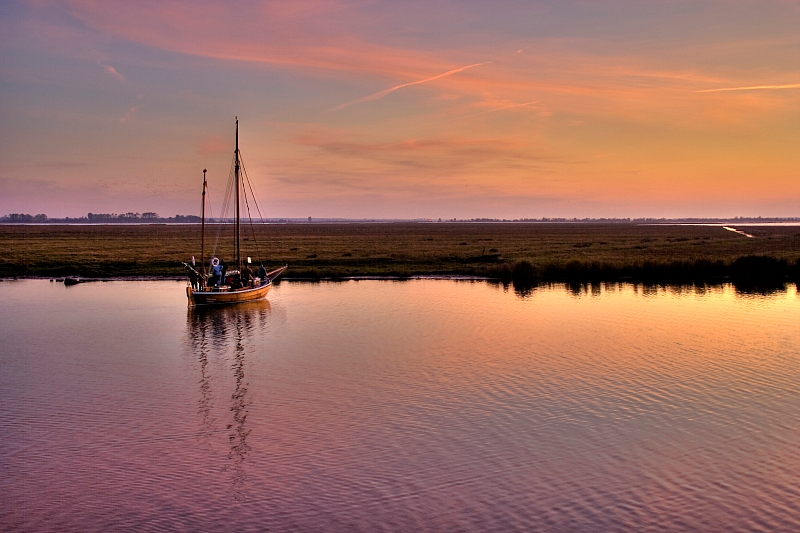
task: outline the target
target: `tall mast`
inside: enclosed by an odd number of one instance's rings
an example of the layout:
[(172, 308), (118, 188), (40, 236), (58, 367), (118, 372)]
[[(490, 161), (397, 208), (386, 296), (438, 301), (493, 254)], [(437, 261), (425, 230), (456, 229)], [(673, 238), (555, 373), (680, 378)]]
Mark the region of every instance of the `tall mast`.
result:
[(236, 250), (236, 263), (240, 273), (242, 269), (240, 249), (240, 202), (239, 198), (240, 180), (240, 164), (239, 141), (238, 116), (236, 118), (236, 136), (235, 159), (235, 182), (236, 222), (235, 226), (236, 236), (235, 240)]
[(204, 251), (205, 243), (205, 215), (206, 195), (207, 185), (206, 176), (207, 168), (202, 171), (204, 176), (203, 183), (201, 217), (201, 263), (200, 261), (201, 269), (201, 273), (205, 273), (205, 255)]

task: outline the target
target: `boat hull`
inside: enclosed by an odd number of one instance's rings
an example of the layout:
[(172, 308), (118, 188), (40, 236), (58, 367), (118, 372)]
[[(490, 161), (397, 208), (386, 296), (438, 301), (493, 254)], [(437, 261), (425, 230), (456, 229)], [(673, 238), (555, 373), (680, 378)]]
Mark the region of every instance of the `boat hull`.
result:
[(272, 286), (271, 282), (265, 284), (254, 288), (250, 287), (235, 290), (219, 291), (194, 291), (191, 286), (187, 287), (187, 295), (190, 306), (205, 305), (218, 305), (231, 304), (254, 301), (265, 298)]

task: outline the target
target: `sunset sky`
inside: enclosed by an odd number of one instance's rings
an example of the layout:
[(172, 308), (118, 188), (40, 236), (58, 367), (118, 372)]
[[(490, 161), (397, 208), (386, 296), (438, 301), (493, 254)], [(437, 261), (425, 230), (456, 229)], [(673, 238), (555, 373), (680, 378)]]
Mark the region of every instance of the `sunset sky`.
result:
[(0, 5), (0, 215), (19, 212), (60, 217), (98, 213), (155, 211), (162, 215), (199, 214), (202, 168), (208, 168), (213, 212), (219, 212), (233, 152), (235, 115), (240, 119), (241, 151), (266, 217), (428, 218), (800, 216), (800, 1), (565, 0), (473, 1), (293, 0), (289, 1), (5, 0)]

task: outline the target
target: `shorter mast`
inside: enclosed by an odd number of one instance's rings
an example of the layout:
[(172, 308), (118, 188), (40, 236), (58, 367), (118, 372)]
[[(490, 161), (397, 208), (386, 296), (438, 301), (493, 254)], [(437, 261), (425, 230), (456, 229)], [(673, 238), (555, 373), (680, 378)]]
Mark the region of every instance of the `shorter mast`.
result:
[(207, 168), (202, 171), (204, 176), (203, 183), (202, 197), (201, 218), (201, 274), (205, 274), (205, 254), (204, 250), (205, 246), (205, 215), (206, 197), (207, 183), (206, 176)]

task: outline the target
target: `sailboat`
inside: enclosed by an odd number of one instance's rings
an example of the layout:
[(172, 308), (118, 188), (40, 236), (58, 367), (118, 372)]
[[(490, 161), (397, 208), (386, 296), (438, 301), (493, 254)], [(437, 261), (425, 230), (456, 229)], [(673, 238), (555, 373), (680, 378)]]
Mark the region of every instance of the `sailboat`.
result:
[[(183, 263), (189, 272), (190, 283), (186, 289), (189, 306), (238, 303), (255, 301), (266, 297), (275, 279), (287, 269), (286, 265), (267, 273), (262, 264), (258, 273), (254, 275), (248, 266), (243, 266), (241, 250), (241, 229), (240, 196), (244, 196), (246, 192), (241, 174), (243, 169), (239, 147), (239, 125), (236, 117), (236, 142), (234, 156), (234, 173), (233, 180), (235, 211), (235, 228), (234, 235), (235, 257), (235, 269), (228, 270), (223, 262), (216, 256), (211, 259), (207, 275), (205, 267), (205, 216), (207, 185), (206, 174), (207, 170), (203, 169), (202, 215), (201, 230), (201, 259), (199, 272), (193, 264)], [(248, 256), (247, 263), (252, 260)]]

